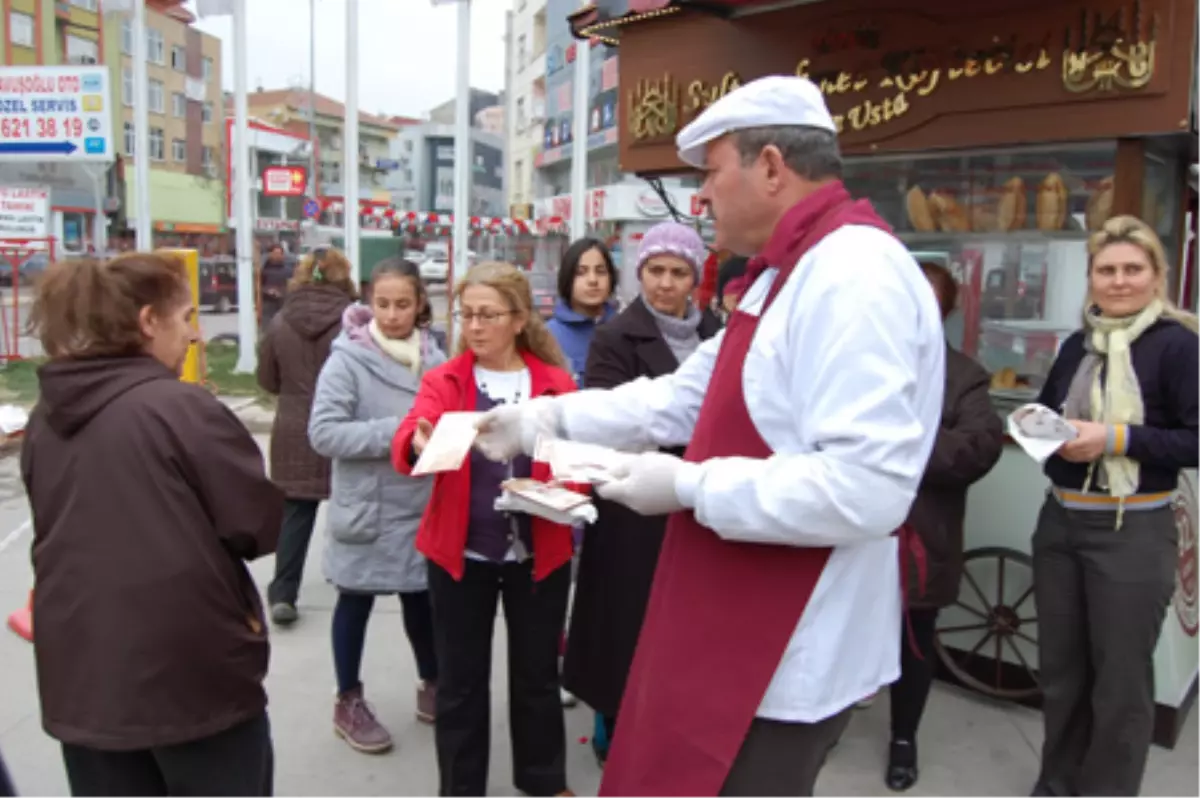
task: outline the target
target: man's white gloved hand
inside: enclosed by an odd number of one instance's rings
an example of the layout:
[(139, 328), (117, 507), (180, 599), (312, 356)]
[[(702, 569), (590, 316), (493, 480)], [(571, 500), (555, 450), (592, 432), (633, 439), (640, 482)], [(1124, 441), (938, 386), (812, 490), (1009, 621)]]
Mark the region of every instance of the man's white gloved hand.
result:
[(649, 516), (662, 515), (694, 507), (694, 496), (700, 473), (700, 466), (663, 452), (653, 451), (633, 456), (613, 473), (614, 480), (595, 488), (597, 493), (602, 498), (622, 504), (642, 515)]
[(553, 397), (540, 397), (530, 401), (513, 405), (502, 405), (487, 412), (477, 423), (478, 434), (474, 445), (489, 459), (495, 462), (506, 462), (521, 454), (532, 456), (539, 436), (560, 437), (561, 409)]

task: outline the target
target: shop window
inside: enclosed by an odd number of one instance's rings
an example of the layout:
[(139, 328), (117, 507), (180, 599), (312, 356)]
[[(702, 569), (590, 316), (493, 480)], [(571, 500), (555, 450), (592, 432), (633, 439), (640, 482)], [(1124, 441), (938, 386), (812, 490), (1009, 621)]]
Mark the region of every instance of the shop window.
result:
[(90, 215), (77, 212), (62, 212), (62, 250), (67, 254), (79, 255), (84, 253), (90, 238), (89, 230), (90, 224)]
[(844, 180), (853, 195), (869, 198), (918, 260), (947, 266), (960, 284), (959, 306), (946, 323), (947, 338), (953, 346), (976, 358), (992, 375), (993, 398), (1003, 411), (1035, 398), (1062, 341), (1078, 327), (1086, 290), (1087, 238), (1110, 214), (1115, 157), (1115, 143), (1061, 148), (1033, 148), (911, 158), (871, 158), (848, 161)]
[(1180, 276), (1183, 272), (1181, 260), (1182, 242), (1178, 236), (1181, 226), (1179, 216), (1183, 200), (1181, 193), (1183, 184), (1181, 178), (1185, 171), (1183, 163), (1174, 156), (1154, 151), (1152, 143), (1147, 143), (1147, 153), (1145, 157), (1141, 218), (1153, 227), (1163, 244), (1169, 268), (1167, 283), (1169, 296), (1178, 296), (1182, 286)]
[(165, 141), (164, 132), (162, 128), (151, 127), (149, 131), (149, 141), (150, 159), (157, 161), (161, 161), (165, 160)]

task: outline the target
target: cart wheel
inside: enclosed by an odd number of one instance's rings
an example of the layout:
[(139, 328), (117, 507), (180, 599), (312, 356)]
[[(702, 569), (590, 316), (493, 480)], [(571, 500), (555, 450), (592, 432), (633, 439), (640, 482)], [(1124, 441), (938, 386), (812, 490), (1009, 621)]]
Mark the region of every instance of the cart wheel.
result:
[[(947, 669), (965, 685), (983, 694), (996, 698), (1019, 701), (1036, 697), (1040, 692), (1036, 668), (1037, 620), (1033, 597), (1032, 557), (1024, 552), (1001, 547), (983, 547), (965, 553), (960, 594), (955, 604), (957, 617), (938, 627), (934, 642), (938, 656)], [(959, 647), (965, 644), (972, 647), (968, 650)], [(1005, 661), (1005, 653), (1014, 661)], [(985, 591), (980, 583), (991, 589)]]

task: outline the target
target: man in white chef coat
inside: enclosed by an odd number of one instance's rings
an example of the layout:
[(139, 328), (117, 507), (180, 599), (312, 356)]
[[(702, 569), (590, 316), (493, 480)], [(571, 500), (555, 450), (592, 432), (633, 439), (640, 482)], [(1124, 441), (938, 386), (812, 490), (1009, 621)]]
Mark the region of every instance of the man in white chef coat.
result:
[(711, 207), (721, 244), (751, 260), (746, 291), (723, 333), (701, 345), (672, 375), (496, 409), (481, 420), (478, 447), (494, 460), (532, 452), (538, 435), (551, 435), (634, 451), (688, 445), (683, 459), (654, 450), (631, 456), (617, 478), (597, 493), (647, 515), (672, 513), (602, 786), (605, 795), (810, 795), (826, 754), (844, 730), (855, 703), (898, 678), (901, 613), (900, 563), (895, 532), (908, 513), (934, 442), (942, 406), (944, 343), (938, 303), (914, 260), (868, 203), (846, 195), (835, 125), (817, 87), (805, 78), (776, 76), (756, 80), (722, 97), (677, 135), (678, 157), (706, 175), (699, 197)]

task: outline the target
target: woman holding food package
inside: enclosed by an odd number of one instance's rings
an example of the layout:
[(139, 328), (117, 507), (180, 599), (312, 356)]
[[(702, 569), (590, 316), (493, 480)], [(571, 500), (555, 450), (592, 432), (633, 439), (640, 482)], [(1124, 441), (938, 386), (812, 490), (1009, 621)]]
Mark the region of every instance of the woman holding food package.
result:
[[(939, 610), (956, 602), (963, 571), (964, 526), (968, 488), (992, 471), (1003, 450), (1003, 426), (989, 395), (989, 374), (972, 358), (947, 345), (945, 356), (945, 388), (942, 415), (933, 448), (907, 521), (923, 545), (925, 560), (924, 582), (914, 557), (907, 556), (907, 622), (902, 628), (900, 652), (901, 675), (890, 687), (891, 736), (884, 782), (894, 791), (909, 790), (918, 781), (917, 732), (933, 680), (937, 655), (933, 644)], [(939, 263), (921, 262), (920, 267), (933, 288), (944, 319), (949, 318), (957, 305), (958, 286), (951, 272)]]
[(398, 475), (390, 464), (390, 444), (401, 419), (414, 402), (422, 373), (446, 361), (428, 331), (432, 313), (416, 266), (395, 256), (376, 264), (369, 283), (369, 305), (353, 304), (343, 313), (343, 328), (318, 379), (308, 431), (312, 447), (318, 454), (332, 459), (332, 485), (327, 520), (328, 540), (324, 550), (324, 574), (339, 590), (332, 618), (332, 641), (338, 693), (334, 713), (334, 730), (353, 748), (368, 754), (390, 750), (394, 741), (364, 699), (360, 670), (368, 622), (377, 595), (399, 594), (404, 622), (417, 666), (416, 718), (433, 723), (438, 674), (425, 560), (416, 550), (415, 540), (421, 514), (429, 500), (433, 481)]
[[(502, 598), (508, 634), (509, 701), (515, 787), (528, 795), (554, 795), (566, 792), (564, 716), (559, 693), (558, 655), (571, 581), (572, 527), (525, 514), (496, 511), (494, 505), (506, 480), (523, 477), (546, 483), (550, 476), (548, 466), (523, 456), (496, 464), (473, 450), (459, 468), (435, 474), (433, 492), (417, 533), (417, 549), (429, 559), (428, 579), (435, 617), (435, 644), (439, 669), (436, 734), (441, 795), (483, 795), (488, 787), (492, 638), (498, 600)], [(392, 441), (392, 463), (399, 473), (409, 475), (444, 413), (478, 411), (576, 390), (560, 349), (533, 308), (531, 288), (521, 271), (506, 263), (485, 262), (471, 268), (455, 291), (461, 332), (458, 356), (424, 375), (416, 400)]]
[[(584, 532), (564, 674), (565, 687), (596, 711), (599, 719), (592, 742), (597, 758), (603, 762), (614, 731), (617, 711), (632, 662), (666, 528), (667, 516), (642, 516), (618, 503), (596, 500), (600, 520)], [(642, 238), (635, 267), (641, 293), (617, 318), (596, 331), (587, 362), (586, 386), (609, 389), (641, 377), (656, 377), (673, 372), (697, 347), (720, 331), (720, 320), (708, 310), (701, 311), (690, 299), (706, 255), (703, 241), (691, 227), (673, 221), (656, 224)]]
[(1111, 218), (1089, 240), (1088, 288), (1081, 329), (1063, 343), (1037, 402), (1061, 413), (1078, 433), (1045, 462), (1051, 486), (1032, 539), (1038, 627), (1039, 668), (1045, 730), (1041, 770), (1034, 795), (1137, 795), (1141, 784), (1154, 723), (1153, 654), (1175, 583), (1177, 532), (1171, 501), (1182, 470), (1198, 466), (1198, 345), (1196, 317), (1175, 307), (1166, 297), (1167, 264), (1161, 242), (1149, 226), (1130, 215)]

